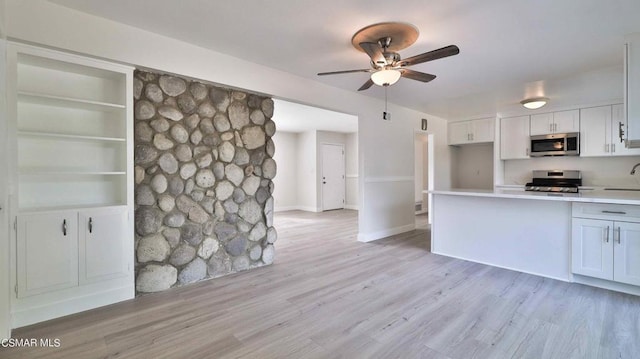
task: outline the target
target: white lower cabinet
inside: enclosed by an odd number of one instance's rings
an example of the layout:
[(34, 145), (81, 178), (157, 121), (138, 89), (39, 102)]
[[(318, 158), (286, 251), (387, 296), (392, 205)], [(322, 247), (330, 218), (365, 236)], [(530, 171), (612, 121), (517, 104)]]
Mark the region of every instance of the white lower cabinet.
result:
[(67, 211), (18, 215), (17, 221), (17, 270), (18, 298), (22, 298), (53, 291), (126, 276), (129, 272), (128, 255), (134, 249), (126, 247), (128, 240), (126, 230), (128, 226), (126, 207), (76, 211)]
[[(628, 284), (640, 286), (640, 223), (624, 221), (629, 219), (636, 222), (637, 218), (627, 217), (632, 212), (625, 209), (629, 206), (616, 206), (610, 209), (603, 205), (574, 205), (574, 216), (572, 220), (572, 273)], [(582, 211), (575, 208), (583, 209), (588, 206), (592, 208)], [(592, 218), (584, 218), (576, 217), (576, 214), (580, 215)]]
[(127, 235), (126, 231), (127, 215), (126, 209), (101, 209), (97, 210), (84, 210), (79, 213), (79, 224), (84, 227), (79, 228), (79, 285), (97, 282), (120, 277), (126, 277), (129, 271), (127, 260), (128, 254), (134, 250), (127, 247)]
[(17, 219), (17, 250), (18, 254), (17, 263), (18, 268), (17, 273), (17, 294), (19, 298), (71, 287), (78, 286), (78, 247), (77, 224), (77, 212), (71, 211), (65, 211), (56, 213), (20, 215)]

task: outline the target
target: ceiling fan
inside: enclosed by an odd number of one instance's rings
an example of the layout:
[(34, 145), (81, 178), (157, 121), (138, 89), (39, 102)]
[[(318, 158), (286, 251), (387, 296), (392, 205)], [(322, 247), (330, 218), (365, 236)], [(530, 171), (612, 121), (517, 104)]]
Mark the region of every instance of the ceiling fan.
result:
[(357, 50), (365, 52), (371, 59), (370, 64), (371, 68), (366, 69), (349, 70), (317, 73), (319, 76), (363, 72), (371, 73), (370, 79), (361, 86), (358, 91), (366, 90), (374, 84), (385, 87), (394, 84), (402, 77), (423, 82), (430, 82), (437, 76), (409, 69), (407, 67), (434, 60), (459, 54), (459, 47), (451, 45), (404, 59), (396, 52), (413, 44), (418, 36), (418, 31), (413, 25), (396, 22), (386, 22), (368, 26), (358, 31), (352, 38), (352, 44)]

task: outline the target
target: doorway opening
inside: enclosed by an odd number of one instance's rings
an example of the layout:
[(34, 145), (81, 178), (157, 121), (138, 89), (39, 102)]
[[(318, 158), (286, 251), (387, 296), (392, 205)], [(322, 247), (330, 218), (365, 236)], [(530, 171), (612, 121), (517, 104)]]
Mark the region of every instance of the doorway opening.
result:
[[(326, 211), (344, 211), (344, 217), (357, 219), (357, 213), (359, 200), (358, 117), (351, 115), (282, 100), (274, 99), (274, 120), (277, 130), (272, 138), (275, 148), (274, 158), (278, 169), (274, 180), (274, 221), (283, 220), (289, 225), (289, 221), (326, 221), (339, 218), (340, 213), (327, 216), (320, 215)], [(353, 220), (353, 224), (357, 231), (357, 220)]]

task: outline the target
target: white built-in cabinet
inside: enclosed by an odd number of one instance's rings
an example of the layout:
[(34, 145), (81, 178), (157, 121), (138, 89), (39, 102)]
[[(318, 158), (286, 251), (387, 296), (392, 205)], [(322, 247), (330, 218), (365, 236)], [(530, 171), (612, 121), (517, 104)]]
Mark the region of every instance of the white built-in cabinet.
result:
[(480, 119), (467, 121), (451, 122), (448, 125), (448, 145), (456, 145), (480, 143), (494, 142), (494, 118), (487, 118), (485, 119)]
[(624, 143), (621, 139), (620, 132), (621, 124), (623, 124), (623, 114), (624, 110), (622, 104), (611, 105), (580, 109), (580, 142), (580, 155), (584, 157), (609, 156), (617, 156), (640, 155), (640, 149), (630, 149), (625, 147)]
[(610, 205), (573, 203), (572, 232), (572, 273), (632, 285), (640, 285), (640, 206)]
[(530, 127), (530, 116), (519, 116), (518, 117), (502, 118), (500, 121), (500, 157), (502, 160), (515, 159), (522, 159), (529, 158), (530, 146), (530, 137), (529, 133)]
[(579, 110), (569, 110), (567, 111), (563, 111), (531, 115), (530, 122), (530, 135), (541, 135), (559, 133), (563, 133), (580, 132), (580, 117)]
[(134, 296), (133, 263), (133, 161), (132, 68), (70, 54), (14, 43), (8, 49), (8, 69), (9, 129), (15, 156), (11, 161), (11, 195), (15, 240), (13, 246), (15, 293), (12, 303), (13, 325), (18, 327), (130, 298)]
[(629, 34), (625, 37), (624, 54), (624, 114), (625, 112), (624, 121), (625, 123), (624, 134), (627, 147), (634, 148), (640, 147), (640, 33)]

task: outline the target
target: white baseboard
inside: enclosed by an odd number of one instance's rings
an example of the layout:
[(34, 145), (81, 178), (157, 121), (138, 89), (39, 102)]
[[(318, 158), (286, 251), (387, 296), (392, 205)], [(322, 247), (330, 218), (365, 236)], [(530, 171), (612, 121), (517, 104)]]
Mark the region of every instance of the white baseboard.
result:
[(345, 205), (345, 207), (343, 208), (353, 210), (358, 210), (358, 208), (359, 210), (358, 205)]
[(369, 242), (388, 237), (394, 235), (410, 231), (415, 229), (415, 223), (407, 225), (383, 230), (371, 233), (358, 233), (358, 242)]
[(15, 310), (12, 314), (12, 324), (13, 328), (18, 328), (37, 323), (84, 311), (101, 307), (134, 298), (135, 294), (135, 289), (133, 285), (129, 285), (121, 288), (115, 288), (92, 294), (44, 304), (37, 306)]
[(319, 208), (310, 207), (306, 206), (283, 206), (281, 207), (276, 207), (274, 208), (274, 212), (292, 211), (297, 210), (301, 211), (314, 212), (319, 212), (323, 211)]
[(274, 208), (274, 212), (281, 212), (286, 211), (299, 210), (300, 207), (298, 206), (282, 206), (280, 207), (276, 207)]

